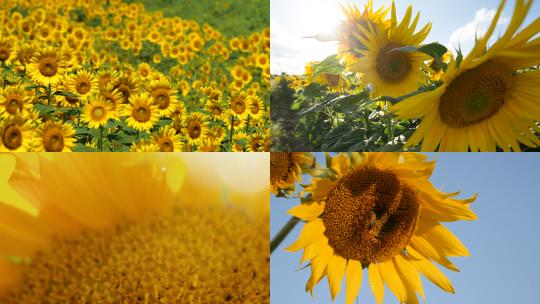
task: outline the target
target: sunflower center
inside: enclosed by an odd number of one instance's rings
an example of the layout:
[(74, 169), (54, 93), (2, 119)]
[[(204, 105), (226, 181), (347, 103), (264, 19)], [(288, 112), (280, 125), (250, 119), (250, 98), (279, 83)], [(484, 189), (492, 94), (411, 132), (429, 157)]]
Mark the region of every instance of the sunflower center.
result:
[(168, 108), (170, 101), (169, 95), (167, 91), (163, 89), (159, 89), (154, 92), (155, 100), (155, 104), (157, 104), (161, 110)]
[(384, 171), (374, 168), (366, 167), (346, 175), (328, 195), (323, 216), (323, 221), (326, 228), (325, 234), (328, 238), (329, 244), (337, 254), (347, 259), (354, 259), (359, 261), (364, 265), (377, 262), (383, 262), (390, 259), (404, 249), (414, 232), (419, 212), (419, 204), (415, 191), (403, 183), (390, 171)]
[(257, 104), (256, 102), (252, 104), (251, 111), (254, 114), (258, 114), (260, 110), (258, 103)]
[(4, 133), (2, 137), (2, 142), (4, 146), (10, 150), (14, 150), (18, 148), (22, 145), (23, 138), (22, 137), (22, 133), (20, 129), (17, 125), (10, 125), (5, 128)]
[(199, 123), (195, 121), (191, 121), (188, 126), (188, 131), (189, 135), (192, 139), (197, 138), (199, 138), (201, 134), (201, 127)]
[(78, 93), (83, 95), (89, 92), (91, 88), (91, 85), (89, 81), (87, 80), (80, 80), (77, 84), (76, 89)]
[(0, 61), (6, 61), (9, 57), (11, 53), (9, 49), (5, 47), (0, 46)]
[(245, 103), (243, 102), (238, 101), (234, 103), (234, 105), (233, 109), (237, 114), (241, 114), (245, 112)]
[(43, 136), (43, 145), (46, 151), (49, 152), (60, 152), (63, 150), (64, 146), (64, 138), (61, 132), (58, 128), (55, 128), (50, 130), (46, 133)]
[(172, 140), (169, 138), (161, 138), (159, 144), (161, 153), (162, 152), (173, 152), (174, 150), (174, 146)]
[(385, 81), (389, 83), (398, 83), (406, 79), (411, 71), (411, 64), (409, 55), (407, 53), (400, 51), (393, 51), (393, 49), (401, 47), (402, 46), (394, 43), (388, 43), (385, 47), (381, 49), (377, 58), (376, 69), (379, 76)]
[(506, 95), (511, 85), (511, 79), (512, 75), (509, 69), (502, 65), (496, 62), (488, 61), (472, 69), (465, 71), (449, 84), (445, 92), (442, 96), (439, 106), (439, 111), (441, 119), (444, 123), (453, 128), (463, 128), (471, 126), (481, 122), (495, 115), (503, 106), (505, 102)]
[(21, 303), (57, 303), (61, 302), (80, 303), (269, 303), (269, 286), (268, 223), (251, 221), (244, 213), (220, 207), (210, 208), (189, 208), (179, 209), (157, 216), (150, 216), (140, 221), (124, 224), (102, 231), (85, 232), (75, 237), (54, 240), (51, 251), (38, 252), (29, 264), (23, 265), (22, 283), (1, 301), (6, 304)]
[(15, 114), (20, 111), (22, 111), (22, 102), (19, 97), (13, 96), (9, 96), (7, 99), (6, 105), (5, 107), (7, 112), (11, 114)]
[(150, 108), (146, 105), (139, 105), (134, 107), (132, 111), (132, 115), (135, 120), (139, 122), (146, 122), (150, 120), (151, 116), (151, 112)]
[(51, 77), (57, 74), (58, 67), (58, 63), (55, 57), (43, 57), (39, 62), (39, 70), (42, 75), (47, 77)]
[(96, 120), (100, 120), (104, 117), (106, 113), (105, 109), (101, 106), (97, 106), (92, 109), (92, 117)]
[(279, 182), (288, 178), (289, 173), (294, 165), (294, 162), (292, 158), (292, 153), (288, 152), (272, 152), (270, 155), (270, 181), (272, 185), (274, 185)]

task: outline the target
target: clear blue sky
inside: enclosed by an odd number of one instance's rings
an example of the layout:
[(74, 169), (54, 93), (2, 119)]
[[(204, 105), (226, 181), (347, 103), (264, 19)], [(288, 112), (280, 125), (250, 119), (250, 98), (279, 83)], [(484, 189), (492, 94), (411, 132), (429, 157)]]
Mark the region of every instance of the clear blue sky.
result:
[[(540, 211), (539, 187), (540, 175), (540, 153), (441, 153), (428, 155), (437, 159), (437, 165), (431, 180), (435, 186), (448, 192), (461, 190), (464, 197), (478, 192), (479, 196), (472, 208), (480, 218), (476, 221), (464, 221), (446, 224), (463, 242), (470, 249), (471, 256), (464, 258), (453, 258), (452, 261), (461, 269), (460, 273), (443, 270), (452, 281), (456, 290), (455, 295), (445, 293), (423, 277), (423, 282), (427, 302), (440, 304), (515, 303), (538, 303), (538, 277), (540, 273), (540, 231), (537, 224)], [(299, 304), (332, 303), (326, 278), (316, 287), (314, 300), (304, 291), (305, 283), (311, 274), (309, 268), (295, 272), (302, 252), (290, 253), (282, 249), (296, 240), (303, 224), (299, 224), (271, 256), (271, 303), (290, 303)], [(298, 203), (293, 200), (271, 198), (271, 237), (275, 234), (288, 219), (287, 210)], [(368, 284), (366, 271), (364, 277), (358, 303), (366, 304), (375, 302)], [(398, 303), (386, 288), (385, 303)], [(344, 303), (344, 285), (341, 293), (335, 303)], [(325, 158), (320, 154), (316, 154), (320, 163)]]
[[(310, 39), (303, 39), (302, 37), (312, 35), (331, 28), (332, 24), (337, 24), (339, 19), (343, 18), (338, 6), (339, 3), (353, 3), (362, 8), (366, 0), (271, 0), (271, 73), (278, 73), (284, 72), (293, 73), (302, 73), (304, 63), (314, 60), (323, 60), (326, 56), (336, 53), (335, 43), (323, 43)], [(491, 15), (501, 2), (497, 0), (473, 0), (431, 1), (398, 0), (395, 5), (398, 12), (398, 18), (403, 15), (408, 5), (412, 4), (414, 13), (420, 11), (420, 26), (431, 20), (433, 27), (425, 43), (437, 41), (448, 46), (454, 46), (458, 40), (464, 51), (468, 51), (473, 44), (475, 31), (484, 32), (492, 19)], [(495, 36), (502, 30), (504, 30), (512, 13), (515, 0), (508, 0), (503, 13), (502, 23)], [(535, 1), (525, 22), (529, 23), (540, 15), (540, 1)], [(391, 0), (375, 0), (373, 5), (377, 8), (383, 4), (387, 7), (391, 4)]]

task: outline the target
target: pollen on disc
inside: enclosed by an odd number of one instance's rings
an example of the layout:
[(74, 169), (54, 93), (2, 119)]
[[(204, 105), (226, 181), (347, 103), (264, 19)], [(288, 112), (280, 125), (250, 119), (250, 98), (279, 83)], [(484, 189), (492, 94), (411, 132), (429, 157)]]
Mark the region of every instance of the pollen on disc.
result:
[(0, 302), (5, 304), (36, 303), (255, 303), (269, 303), (269, 253), (268, 221), (253, 221), (241, 212), (225, 208), (199, 208), (177, 208), (166, 215), (152, 216), (143, 221), (123, 224), (109, 230), (84, 233), (74, 238), (55, 240), (51, 251), (39, 252), (30, 263), (24, 266), (22, 283)]

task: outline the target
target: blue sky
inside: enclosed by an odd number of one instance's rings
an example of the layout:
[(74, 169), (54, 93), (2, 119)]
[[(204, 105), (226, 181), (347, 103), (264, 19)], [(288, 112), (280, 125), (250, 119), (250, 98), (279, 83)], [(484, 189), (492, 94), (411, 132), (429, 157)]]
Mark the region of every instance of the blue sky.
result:
[[(538, 222), (540, 207), (538, 184), (540, 180), (540, 153), (440, 153), (428, 155), (437, 159), (437, 165), (431, 180), (433, 184), (444, 191), (450, 192), (461, 190), (463, 197), (478, 193), (478, 198), (472, 207), (479, 217), (477, 221), (465, 221), (446, 224), (463, 242), (470, 249), (471, 256), (464, 258), (453, 258), (452, 261), (461, 269), (460, 273), (443, 270), (452, 281), (456, 290), (455, 295), (445, 293), (426, 279), (423, 279), (427, 302), (440, 304), (515, 303), (537, 303), (538, 275), (540, 271), (540, 263), (538, 256), (540, 249)], [(298, 224), (271, 257), (271, 303), (292, 303), (299, 304), (332, 303), (326, 278), (316, 287), (314, 300), (304, 291), (305, 283), (309, 277), (310, 269), (296, 271), (302, 252), (293, 253), (285, 252), (283, 248), (294, 241), (300, 232), (302, 224)], [(293, 200), (271, 198), (271, 236), (274, 236), (288, 219), (287, 210), (299, 202)], [(364, 304), (375, 303), (367, 279), (364, 279), (358, 302)], [(384, 303), (398, 303), (387, 288)], [(344, 303), (344, 283), (341, 292), (335, 303)], [(324, 161), (322, 155), (318, 154), (319, 162)]]
[[(336, 53), (336, 47), (334, 42), (322, 43), (315, 40), (301, 38), (327, 31), (338, 23), (342, 16), (338, 3), (348, 3), (344, 0), (271, 0), (271, 72), (275, 74), (283, 72), (292, 73), (302, 73), (304, 64), (309, 61), (319, 61), (332, 54)], [(398, 18), (403, 15), (408, 5), (412, 4), (414, 13), (420, 11), (420, 26), (430, 21), (434, 24), (432, 30), (425, 42), (437, 41), (448, 46), (461, 45), (464, 51), (468, 51), (472, 46), (476, 32), (482, 33), (486, 31), (500, 2), (496, 0), (474, 0), (428, 1), (398, 0), (396, 4)], [(515, 0), (508, 0), (503, 13), (499, 28), (495, 33), (500, 33), (506, 26), (511, 16)], [(540, 4), (538, 0), (533, 5), (526, 20), (527, 23), (538, 17), (540, 10)], [(391, 5), (391, 0), (375, 0), (373, 5), (377, 8), (383, 4), (387, 6)], [(368, 0), (350, 0), (350, 2), (362, 7)]]

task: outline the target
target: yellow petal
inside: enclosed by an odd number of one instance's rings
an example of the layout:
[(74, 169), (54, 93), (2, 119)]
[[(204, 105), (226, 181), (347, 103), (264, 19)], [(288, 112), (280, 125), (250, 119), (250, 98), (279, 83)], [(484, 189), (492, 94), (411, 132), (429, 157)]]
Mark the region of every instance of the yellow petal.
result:
[(312, 204), (301, 204), (294, 207), (287, 212), (291, 215), (301, 219), (305, 221), (309, 221), (313, 220), (319, 216), (324, 210), (324, 204), (314, 203), (310, 203)]
[(377, 304), (381, 304), (383, 302), (384, 296), (384, 287), (383, 282), (380, 271), (380, 266), (377, 264), (370, 264), (368, 268), (368, 274), (370, 286), (372, 290), (372, 292), (377, 302)]
[(333, 249), (328, 245), (326, 245), (318, 256), (312, 260), (311, 265), (311, 275), (306, 285), (306, 291), (310, 290), (310, 292), (313, 297), (313, 288), (324, 276), (325, 271), (334, 253)]
[(441, 251), (447, 256), (469, 256), (469, 252), (463, 244), (455, 235), (442, 225), (439, 224), (429, 230), (425, 234), (421, 235), (430, 243), (436, 248)]
[(346, 304), (353, 304), (354, 300), (357, 296), (360, 290), (362, 281), (362, 266), (360, 262), (356, 260), (349, 260), (347, 265), (346, 272)]
[(436, 285), (442, 289), (450, 293), (454, 293), (455, 291), (450, 281), (434, 264), (429, 261), (425, 259), (409, 259), (418, 270), (428, 279)]
[(418, 253), (425, 258), (433, 260), (445, 267), (451, 270), (458, 271), (460, 270), (440, 252), (435, 248), (427, 241), (423, 238), (419, 236), (413, 236), (410, 241), (408, 247), (411, 247), (413, 249), (412, 254)]
[(400, 302), (405, 302), (407, 299), (407, 293), (404, 285), (400, 278), (398, 273), (395, 268), (393, 263), (393, 259), (385, 262), (380, 263), (380, 272), (382, 277), (384, 281), (392, 292)]
[(330, 261), (327, 269), (328, 283), (329, 283), (332, 300), (333, 302), (335, 298), (340, 292), (342, 280), (345, 272), (347, 261), (343, 258), (335, 254)]
[(297, 241), (296, 241), (287, 248), (285, 249), (288, 251), (297, 251), (305, 247), (313, 242), (320, 237), (323, 233), (325, 229), (322, 219), (316, 219), (307, 223), (306, 223), (301, 232), (299, 236)]
[(395, 262), (394, 266), (399, 270), (401, 278), (405, 285), (407, 290), (407, 299), (412, 299), (410, 298), (414, 296), (410, 293), (414, 294), (415, 299), (417, 290), (425, 301), (425, 296), (420, 278), (418, 271), (414, 266), (403, 254), (395, 255), (394, 262)]
[(336, 173), (338, 176), (342, 176), (346, 175), (349, 169), (350, 163), (349, 157), (345, 154), (340, 154), (335, 157), (332, 158), (331, 167)]

